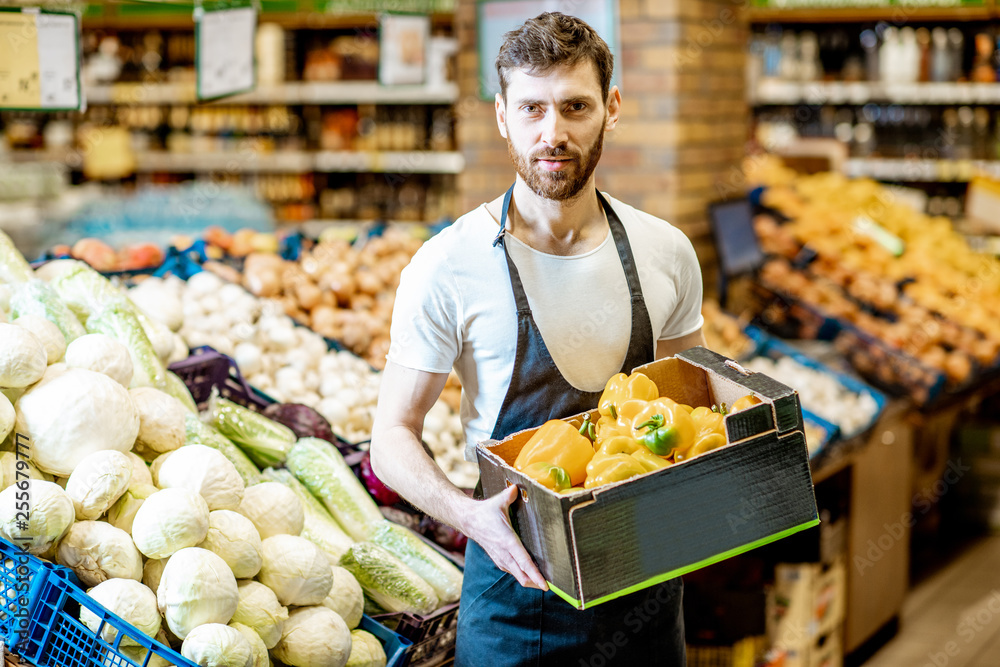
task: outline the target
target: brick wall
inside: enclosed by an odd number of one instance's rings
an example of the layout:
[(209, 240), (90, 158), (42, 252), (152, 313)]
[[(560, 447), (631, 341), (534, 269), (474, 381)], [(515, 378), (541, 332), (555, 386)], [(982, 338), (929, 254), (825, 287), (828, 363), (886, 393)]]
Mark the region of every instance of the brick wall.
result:
[[(740, 12), (742, 4), (733, 0), (619, 0), (622, 49), (616, 65), (622, 81), (623, 113), (617, 129), (606, 137), (605, 152), (597, 172), (598, 187), (681, 228), (692, 240), (701, 259), (707, 294), (715, 291), (715, 256), (704, 211), (708, 202), (735, 193), (749, 114), (744, 99), (745, 48), (748, 41), (747, 26)], [(462, 95), (458, 107), (457, 138), (468, 165), (458, 180), (460, 208), (463, 212), (499, 195), (514, 178), (504, 142), (497, 131), (492, 103), (478, 100), (478, 57), (476, 51), (475, 0), (458, 0), (455, 31), (460, 41), (458, 72)]]

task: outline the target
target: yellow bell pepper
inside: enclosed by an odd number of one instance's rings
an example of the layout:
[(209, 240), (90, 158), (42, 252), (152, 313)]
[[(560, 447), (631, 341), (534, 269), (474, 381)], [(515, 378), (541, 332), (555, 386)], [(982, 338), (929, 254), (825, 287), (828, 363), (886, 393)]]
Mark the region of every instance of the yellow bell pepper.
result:
[(572, 487), (568, 473), (562, 468), (551, 464), (547, 462), (537, 462), (526, 466), (522, 472), (536, 481), (543, 486), (554, 491), (559, 492)]
[(601, 415), (617, 419), (621, 405), (628, 400), (637, 399), (645, 401), (653, 400), (659, 396), (659, 391), (655, 383), (642, 373), (635, 372), (627, 376), (623, 373), (619, 373), (608, 380), (599, 402), (598, 408)]
[(681, 460), (694, 457), (725, 445), (727, 442), (726, 436), (716, 433), (711, 433), (701, 437), (691, 448), (681, 454)]
[(725, 437), (726, 433), (725, 429), (724, 414), (720, 412), (715, 412), (708, 408), (704, 407), (697, 407), (690, 414), (695, 425), (696, 437), (699, 438), (712, 433), (716, 433)]
[(587, 477), (583, 487), (590, 489), (614, 482), (620, 481), (644, 474), (646, 470), (640, 462), (628, 454), (621, 453), (610, 455), (596, 455), (588, 466)]
[(760, 399), (753, 395), (749, 394), (736, 400), (729, 409), (730, 414), (736, 413), (762, 403)]
[(645, 468), (647, 472), (652, 472), (669, 466), (670, 462), (663, 458), (654, 454), (644, 446), (638, 446), (630, 455), (640, 463)]
[(632, 418), (633, 428), (633, 435), (653, 453), (659, 455), (667, 455), (674, 450), (684, 450), (694, 444), (696, 435), (694, 423), (690, 414), (672, 399), (664, 397), (649, 402)]
[(541, 462), (564, 469), (569, 476), (573, 487), (585, 482), (587, 466), (594, 454), (593, 444), (570, 423), (560, 420), (550, 420), (537, 429), (535, 433), (524, 446), (515, 461), (514, 467), (523, 473), (529, 465)]
[(616, 436), (603, 440), (597, 451), (598, 455), (610, 455), (622, 453), (630, 454), (640, 448), (638, 441), (630, 436)]

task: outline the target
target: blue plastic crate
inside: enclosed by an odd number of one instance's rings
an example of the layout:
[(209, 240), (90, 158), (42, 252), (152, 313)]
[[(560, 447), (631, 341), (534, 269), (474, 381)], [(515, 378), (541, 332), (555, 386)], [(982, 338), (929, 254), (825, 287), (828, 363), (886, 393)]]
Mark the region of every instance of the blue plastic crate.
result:
[[(866, 432), (872, 427), (884, 410), (886, 403), (886, 396), (864, 382), (847, 374), (836, 371), (810, 358), (786, 343), (765, 333), (752, 325), (745, 328), (745, 333), (757, 344), (756, 351), (756, 356), (765, 356), (776, 359), (782, 356), (790, 357), (803, 366), (834, 377), (844, 387), (853, 393), (870, 395), (878, 408), (869, 423), (855, 433), (836, 433), (838, 437), (849, 438)], [(834, 428), (829, 422), (824, 422)], [(817, 415), (811, 415), (818, 419)]]
[(840, 439), (840, 431), (839, 427), (829, 422), (821, 417), (803, 409), (802, 411), (803, 421), (808, 423), (815, 428), (823, 432), (823, 436), (821, 441), (817, 446), (809, 452), (810, 459), (814, 459), (823, 454), (830, 443)]
[(24, 551), (10, 542), (0, 538), (0, 593), (2, 593), (2, 606), (0, 606), (0, 640), (12, 650), (18, 647), (21, 639), (27, 632), (30, 622), (30, 616), (35, 607), (48, 573), (48, 567), (42, 560)]
[[(121, 643), (126, 636), (152, 653), (166, 659), (178, 667), (198, 667), (169, 647), (149, 637), (121, 618), (105, 609), (82, 589), (77, 578), (68, 568), (48, 564), (43, 570), (45, 574), (24, 640), (18, 648), (20, 657), (38, 667), (143, 667), (144, 663), (132, 660), (121, 653)], [(358, 627), (372, 634), (382, 645), (387, 657), (387, 667), (404, 667), (412, 642), (364, 615)], [(94, 631), (79, 621), (80, 610), (84, 606), (102, 620), (102, 624)], [(106, 626), (119, 630), (113, 642), (105, 641), (101, 636)]]
[(407, 659), (409, 650), (412, 645), (411, 641), (390, 630), (367, 615), (363, 615), (358, 628), (370, 633), (377, 638), (382, 645), (387, 657), (386, 667), (403, 667)]
[[(127, 637), (152, 653), (162, 657), (178, 667), (196, 667), (196, 665), (168, 647), (149, 637), (121, 618), (105, 609), (82, 589), (76, 576), (67, 568), (50, 565), (30, 620), (29, 627), (18, 648), (18, 652), (22, 659), (38, 667), (143, 667), (148, 660), (140, 662), (134, 661), (125, 656), (120, 647), (121, 642)], [(97, 630), (91, 630), (79, 620), (81, 608), (86, 608), (102, 620)], [(111, 643), (100, 636), (107, 627), (115, 628), (118, 634)]]

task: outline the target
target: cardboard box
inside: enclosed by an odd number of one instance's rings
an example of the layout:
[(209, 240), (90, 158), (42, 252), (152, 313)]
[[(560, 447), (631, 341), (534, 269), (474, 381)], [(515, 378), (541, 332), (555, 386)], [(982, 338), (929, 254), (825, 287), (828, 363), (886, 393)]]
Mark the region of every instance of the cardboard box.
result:
[[(661, 395), (692, 406), (730, 403), (751, 392), (764, 403), (726, 418), (729, 445), (650, 474), (584, 492), (563, 496), (553, 493), (513, 468), (513, 462), (536, 429), (518, 432), (501, 441), (486, 441), (477, 446), (482, 485), (488, 497), (515, 483), (522, 493), (512, 506), (512, 524), (553, 591), (580, 610), (681, 575), (816, 525), (818, 520), (798, 397), (791, 389), (766, 376), (745, 371), (737, 363), (701, 347), (637, 368), (656, 383)], [(581, 424), (583, 414), (568, 419)]]
[(846, 566), (842, 556), (827, 568), (819, 563), (778, 564), (775, 569), (775, 585), (768, 591), (767, 606), (767, 634), (774, 646), (794, 650), (813, 645), (818, 639), (834, 632), (844, 621), (846, 604)]

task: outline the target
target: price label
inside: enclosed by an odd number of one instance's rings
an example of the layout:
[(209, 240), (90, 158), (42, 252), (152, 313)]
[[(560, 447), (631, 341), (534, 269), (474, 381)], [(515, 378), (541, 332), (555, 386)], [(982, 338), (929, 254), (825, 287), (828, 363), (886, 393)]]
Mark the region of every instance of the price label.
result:
[(0, 8), (0, 108), (27, 110), (78, 110), (84, 107), (80, 84), (79, 23), (76, 14), (53, 12), (42, 12), (35, 9), (13, 10)]
[(202, 100), (213, 99), (253, 90), (256, 80), (254, 50), (257, 22), (257, 9), (246, 2), (236, 2), (220, 3), (202, 3), (195, 9), (196, 43), (197, 97)]

